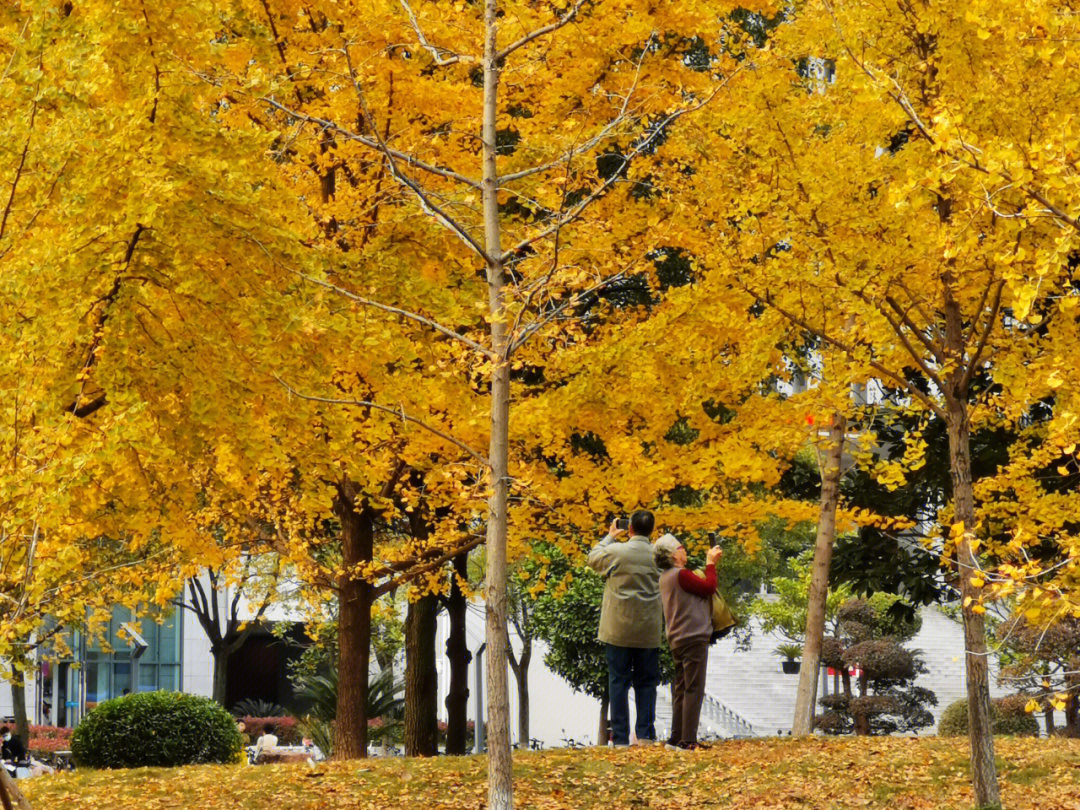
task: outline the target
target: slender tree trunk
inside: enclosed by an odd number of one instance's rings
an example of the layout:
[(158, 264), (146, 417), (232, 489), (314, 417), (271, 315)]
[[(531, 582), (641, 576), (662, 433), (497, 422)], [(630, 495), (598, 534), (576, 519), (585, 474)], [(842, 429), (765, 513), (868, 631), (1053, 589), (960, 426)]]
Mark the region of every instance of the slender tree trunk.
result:
[(531, 661), (532, 643), (531, 639), (523, 639), (523, 649), (514, 672), (518, 693), (518, 723), (519, 745), (524, 749), (528, 749), (530, 742), (530, 731), (529, 668)]
[[(855, 732), (856, 736), (869, 736), (870, 732), (869, 716), (864, 713), (853, 714), (855, 725)], [(858, 676), (859, 686), (859, 697), (865, 697), (868, 691), (867, 677), (864, 672)]]
[(807, 620), (792, 732), (796, 736), (812, 735), (815, 702), (818, 686), (821, 652), (825, 627), (830, 568), (835, 539), (836, 519), (846, 423), (846, 418), (837, 412), (832, 419), (829, 436), (829, 445), (821, 457), (821, 489), (819, 518), (808, 598)]
[(447, 755), (463, 755), (467, 753), (468, 734), (467, 721), (467, 711), (470, 692), (468, 686), (469, 667), (472, 657), (467, 645), (466, 627), (468, 604), (465, 594), (458, 583), (467, 577), (468, 554), (464, 553), (455, 557), (453, 564), (453, 580), (447, 603), (449, 623), (449, 633), (446, 644), (446, 653), (449, 663), (449, 687), (445, 702), (447, 714), (446, 751)]
[(374, 536), (373, 517), (367, 509), (357, 511), (355, 492), (350, 481), (340, 484), (335, 510), (341, 523), (341, 533), (343, 550), (342, 573), (339, 579), (339, 603), (338, 632), (339, 636), (338, 685), (334, 743), (336, 759), (352, 759), (366, 757), (368, 733), (367, 722), (367, 696), (370, 656), (372, 588), (357, 572), (358, 568), (372, 559)]
[(438, 752), (436, 640), (438, 606), (438, 596), (429, 594), (408, 605), (405, 629), (406, 664), (405, 679), (405, 752), (407, 756), (435, 756)]
[(1044, 711), (1044, 718), (1046, 729), (1046, 734), (1048, 738), (1054, 736), (1055, 727), (1054, 710), (1051, 706)]
[(972, 533), (976, 522), (971, 471), (969, 426), (966, 402), (950, 396), (947, 406), (947, 425), (950, 449), (950, 462), (956, 522), (963, 524), (964, 532), (957, 548), (965, 645), (971, 767), (976, 806), (980, 808), (1000, 808), (1000, 798), (995, 764), (989, 684), (989, 671), (983, 615), (971, 609), (978, 604), (979, 592), (971, 583), (977, 561), (971, 546)]
[(507, 665), (507, 574), (509, 409), (510, 387), (507, 326), (504, 304), (504, 272), (500, 232), (496, 154), (498, 89), (501, 67), (497, 59), (497, 0), (484, 0), (485, 37), (483, 66), (482, 189), (491, 343), (495, 358), (491, 379), (491, 429), (489, 449), (490, 487), (487, 527), (486, 637), (487, 653), (489, 810), (513, 810), (512, 755), (510, 740)]
[(224, 708), (226, 706), (227, 694), (227, 667), (230, 654), (227, 648), (223, 647), (212, 651), (214, 664), (213, 668), (212, 699)]
[[(975, 803), (978, 808), (1000, 808), (1001, 804), (995, 762), (989, 684), (989, 668), (983, 614), (974, 610), (979, 604), (979, 590), (971, 584), (976, 568), (976, 558), (971, 542), (976, 524), (970, 450), (970, 428), (968, 408), (968, 367), (964, 317), (953, 293), (954, 278), (951, 265), (947, 265), (942, 280), (944, 302), (946, 355), (954, 365), (946, 377), (945, 418), (949, 441), (950, 471), (954, 504), (954, 521), (964, 526), (956, 552), (962, 604), (967, 685), (971, 769)], [(950, 216), (951, 206), (943, 199), (939, 205), (939, 216), (945, 221)]]
[(601, 700), (599, 719), (597, 745), (600, 746), (607, 746), (609, 739), (609, 721), (608, 717), (609, 709), (609, 699), (606, 692)]

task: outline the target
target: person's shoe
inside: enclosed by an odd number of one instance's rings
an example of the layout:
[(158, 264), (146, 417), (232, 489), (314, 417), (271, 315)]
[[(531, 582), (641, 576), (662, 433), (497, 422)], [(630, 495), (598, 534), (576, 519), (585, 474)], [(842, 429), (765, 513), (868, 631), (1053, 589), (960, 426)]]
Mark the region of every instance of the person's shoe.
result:
[(644, 738), (639, 738), (634, 741), (633, 745), (641, 747), (648, 747), (655, 746), (658, 742), (655, 740)]
[(629, 742), (614, 742), (614, 740), (611, 744), (612, 748), (621, 749), (629, 748), (630, 746)]
[(679, 745), (668, 742), (664, 742), (664, 746), (666, 750), (677, 751), (682, 750)]

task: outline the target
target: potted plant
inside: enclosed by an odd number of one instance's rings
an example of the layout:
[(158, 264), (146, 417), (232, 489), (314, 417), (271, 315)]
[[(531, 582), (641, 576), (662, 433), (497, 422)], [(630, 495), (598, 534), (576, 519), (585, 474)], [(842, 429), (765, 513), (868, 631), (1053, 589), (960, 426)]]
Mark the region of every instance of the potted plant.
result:
[(800, 658), (803, 650), (801, 644), (786, 642), (778, 645), (773, 652), (786, 660), (782, 660), (782, 671), (786, 674), (797, 674), (800, 670)]

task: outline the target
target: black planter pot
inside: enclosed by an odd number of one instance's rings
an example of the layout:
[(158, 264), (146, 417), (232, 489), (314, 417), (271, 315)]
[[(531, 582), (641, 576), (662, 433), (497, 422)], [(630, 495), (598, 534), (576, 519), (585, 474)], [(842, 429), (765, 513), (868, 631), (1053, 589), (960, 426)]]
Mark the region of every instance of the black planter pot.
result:
[(781, 662), (782, 664), (782, 671), (786, 674), (799, 674), (801, 662), (796, 660), (785, 660)]

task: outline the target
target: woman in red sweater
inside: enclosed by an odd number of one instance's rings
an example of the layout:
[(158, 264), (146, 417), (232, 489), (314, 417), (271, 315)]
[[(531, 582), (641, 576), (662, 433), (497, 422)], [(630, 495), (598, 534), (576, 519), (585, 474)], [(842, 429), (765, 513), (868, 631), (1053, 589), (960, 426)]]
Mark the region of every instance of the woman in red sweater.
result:
[(686, 569), (687, 554), (680, 542), (673, 535), (665, 534), (654, 545), (655, 562), (661, 571), (660, 590), (664, 613), (667, 637), (675, 663), (675, 672), (672, 684), (672, 731), (667, 745), (684, 749), (698, 749), (697, 736), (701, 707), (704, 698), (709, 644), (712, 632), (711, 599), (717, 588), (716, 565), (722, 555), (720, 547), (712, 547), (707, 554), (707, 563), (703, 577)]

